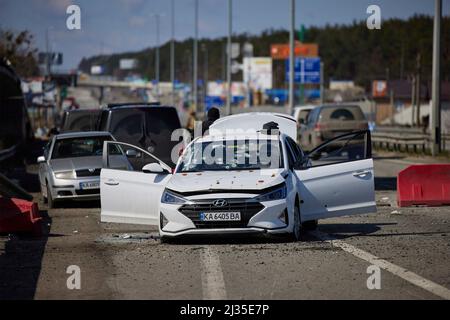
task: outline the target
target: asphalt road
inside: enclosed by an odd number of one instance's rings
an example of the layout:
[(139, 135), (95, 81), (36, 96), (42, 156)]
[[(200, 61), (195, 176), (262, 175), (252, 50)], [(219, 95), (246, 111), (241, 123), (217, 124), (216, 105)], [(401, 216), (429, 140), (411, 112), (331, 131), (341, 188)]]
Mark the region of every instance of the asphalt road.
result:
[[(430, 160), (399, 157), (395, 155), (382, 155), (375, 159), (376, 194), (379, 205), (377, 214), (332, 219), (321, 221), (317, 232), (306, 234), (303, 242), (293, 243), (270, 239), (196, 239), (181, 243), (161, 244), (154, 229), (144, 227), (99, 223), (100, 211), (98, 203), (72, 204), (70, 208), (47, 210), (40, 197), (35, 193), (45, 219), (46, 235), (39, 239), (14, 236), (0, 236), (0, 299), (254, 299), (450, 299), (450, 207), (432, 208), (395, 208), (395, 177), (397, 172), (412, 162), (425, 162)], [(67, 267), (77, 265), (81, 272), (81, 290), (68, 290), (67, 285)], [(372, 265), (380, 267), (380, 289), (367, 289), (368, 269)], [(37, 167), (30, 166), (21, 175), (34, 182)], [(26, 186), (31, 191), (37, 191), (35, 182)]]

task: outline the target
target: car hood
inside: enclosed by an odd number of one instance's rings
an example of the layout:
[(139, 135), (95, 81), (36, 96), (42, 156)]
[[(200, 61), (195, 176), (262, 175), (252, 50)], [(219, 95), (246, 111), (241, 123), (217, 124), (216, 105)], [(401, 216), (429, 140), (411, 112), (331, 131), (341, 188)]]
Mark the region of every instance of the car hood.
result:
[(73, 170), (85, 169), (98, 168), (102, 167), (102, 156), (92, 156), (90, 157), (80, 157), (60, 159), (56, 159), (50, 160), (50, 166), (54, 172)]
[(167, 188), (180, 193), (188, 193), (206, 191), (225, 190), (248, 191), (246, 190), (256, 191), (274, 186), (280, 184), (286, 179), (282, 176), (284, 169), (268, 169), (264, 170), (244, 171), (214, 171), (204, 172), (182, 173), (176, 173), (168, 183)]

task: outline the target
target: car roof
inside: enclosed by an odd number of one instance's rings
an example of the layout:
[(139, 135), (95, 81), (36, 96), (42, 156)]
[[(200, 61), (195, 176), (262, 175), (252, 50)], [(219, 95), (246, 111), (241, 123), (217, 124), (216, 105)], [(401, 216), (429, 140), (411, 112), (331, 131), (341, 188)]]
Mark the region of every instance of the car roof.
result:
[(303, 106), (298, 106), (294, 107), (294, 110), (311, 110), (315, 108), (316, 107), (318, 106), (314, 105), (301, 105)]
[(84, 131), (82, 132), (72, 132), (59, 134), (55, 136), (55, 139), (62, 140), (60, 139), (80, 138), (88, 137), (107, 136), (111, 136), (110, 132), (104, 131)]
[(270, 135), (263, 133), (231, 133), (233, 134), (228, 134), (218, 135), (220, 134), (212, 135), (207, 135), (198, 138), (193, 141), (198, 143), (209, 142), (217, 141), (238, 140), (279, 140), (285, 134), (276, 134)]
[(146, 109), (156, 109), (154, 110), (163, 109), (176, 109), (172, 106), (162, 106), (159, 102), (157, 103), (134, 103), (114, 104), (105, 105), (101, 108), (104, 110), (118, 110), (134, 108), (133, 109), (139, 108)]
[(101, 111), (101, 109), (75, 109), (73, 110), (67, 110), (64, 112), (69, 113), (97, 113)]
[(331, 104), (325, 104), (318, 106), (321, 108), (337, 108), (354, 107), (358, 107), (359, 109), (359, 105), (352, 103), (335, 103)]

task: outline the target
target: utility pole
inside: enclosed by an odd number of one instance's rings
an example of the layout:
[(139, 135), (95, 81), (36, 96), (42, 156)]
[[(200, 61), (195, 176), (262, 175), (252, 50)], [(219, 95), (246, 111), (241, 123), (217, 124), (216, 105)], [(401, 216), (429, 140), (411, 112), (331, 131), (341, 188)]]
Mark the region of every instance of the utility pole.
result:
[(51, 74), (51, 60), (50, 62), (51, 57), (49, 41), (49, 27), (47, 27), (46, 30), (46, 73), (49, 78)]
[(324, 62), (320, 62), (320, 104), (324, 104)]
[(159, 53), (160, 41), (160, 20), (161, 14), (157, 13), (153, 15), (155, 17), (156, 27), (155, 32), (156, 30), (156, 38), (155, 67), (155, 76), (156, 88), (155, 86), (156, 96), (159, 101), (159, 88), (160, 74), (159, 76), (160, 68), (160, 57)]
[(232, 44), (231, 42), (232, 32), (232, 0), (228, 0), (228, 28), (227, 49), (227, 94), (226, 111), (227, 115), (231, 115), (231, 101), (232, 97), (231, 90), (231, 56), (232, 52), (231, 48)]
[(416, 108), (416, 86), (416, 75), (413, 74), (412, 77), (411, 96), (411, 126), (414, 126), (415, 120), (415, 114), (414, 112)]
[(194, 0), (195, 2), (194, 11), (195, 9), (195, 33), (193, 47), (193, 97), (194, 109), (197, 113), (199, 111), (198, 104), (198, 88), (197, 84), (198, 74), (198, 0)]
[[(204, 57), (203, 60), (204, 63), (203, 68), (203, 76), (204, 82), (203, 80), (204, 88), (204, 101), (206, 101), (207, 92), (208, 86), (208, 79), (209, 75), (208, 64), (208, 49), (205, 43), (202, 45), (203, 57)], [(206, 103), (205, 106), (206, 108)]]
[(417, 54), (416, 63), (416, 70), (417, 74), (416, 79), (416, 107), (416, 124), (419, 128), (420, 124), (420, 112), (421, 92), (421, 54), (419, 53)]
[(172, 107), (173, 106), (175, 106), (175, 7), (174, 0), (171, 0), (171, 33), (170, 54), (170, 77), (172, 85), (171, 100)]
[(295, 0), (291, 0), (291, 4), (290, 8), (291, 12), (290, 23), (290, 30), (289, 41), (290, 39), (289, 48), (290, 46), (289, 55), (289, 103), (287, 113), (292, 114), (294, 107), (295, 94), (294, 91), (294, 79), (295, 73), (294, 75), (295, 43)]
[(434, 32), (433, 33), (433, 54), (432, 77), (432, 96), (431, 119), (431, 125), (432, 145), (431, 147), (432, 155), (435, 156), (440, 152), (441, 146), (441, 130), (440, 99), (440, 89), (441, 84), (440, 73), (440, 68), (441, 48), (440, 44), (441, 38), (441, 27), (442, 5), (442, 0), (435, 0)]

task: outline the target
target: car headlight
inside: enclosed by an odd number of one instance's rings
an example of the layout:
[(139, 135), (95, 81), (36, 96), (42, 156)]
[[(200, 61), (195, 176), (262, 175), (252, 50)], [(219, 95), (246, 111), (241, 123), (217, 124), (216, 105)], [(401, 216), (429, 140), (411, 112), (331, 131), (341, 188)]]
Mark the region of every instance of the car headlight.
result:
[(277, 200), (284, 199), (286, 198), (287, 192), (286, 186), (284, 183), (283, 185), (276, 189), (261, 195), (254, 198), (254, 200), (261, 202)]
[(166, 189), (163, 194), (161, 200), (162, 203), (171, 204), (182, 204), (187, 202), (187, 200), (181, 197)]
[(55, 173), (55, 177), (58, 179), (75, 179), (75, 175), (73, 171), (63, 171)]

